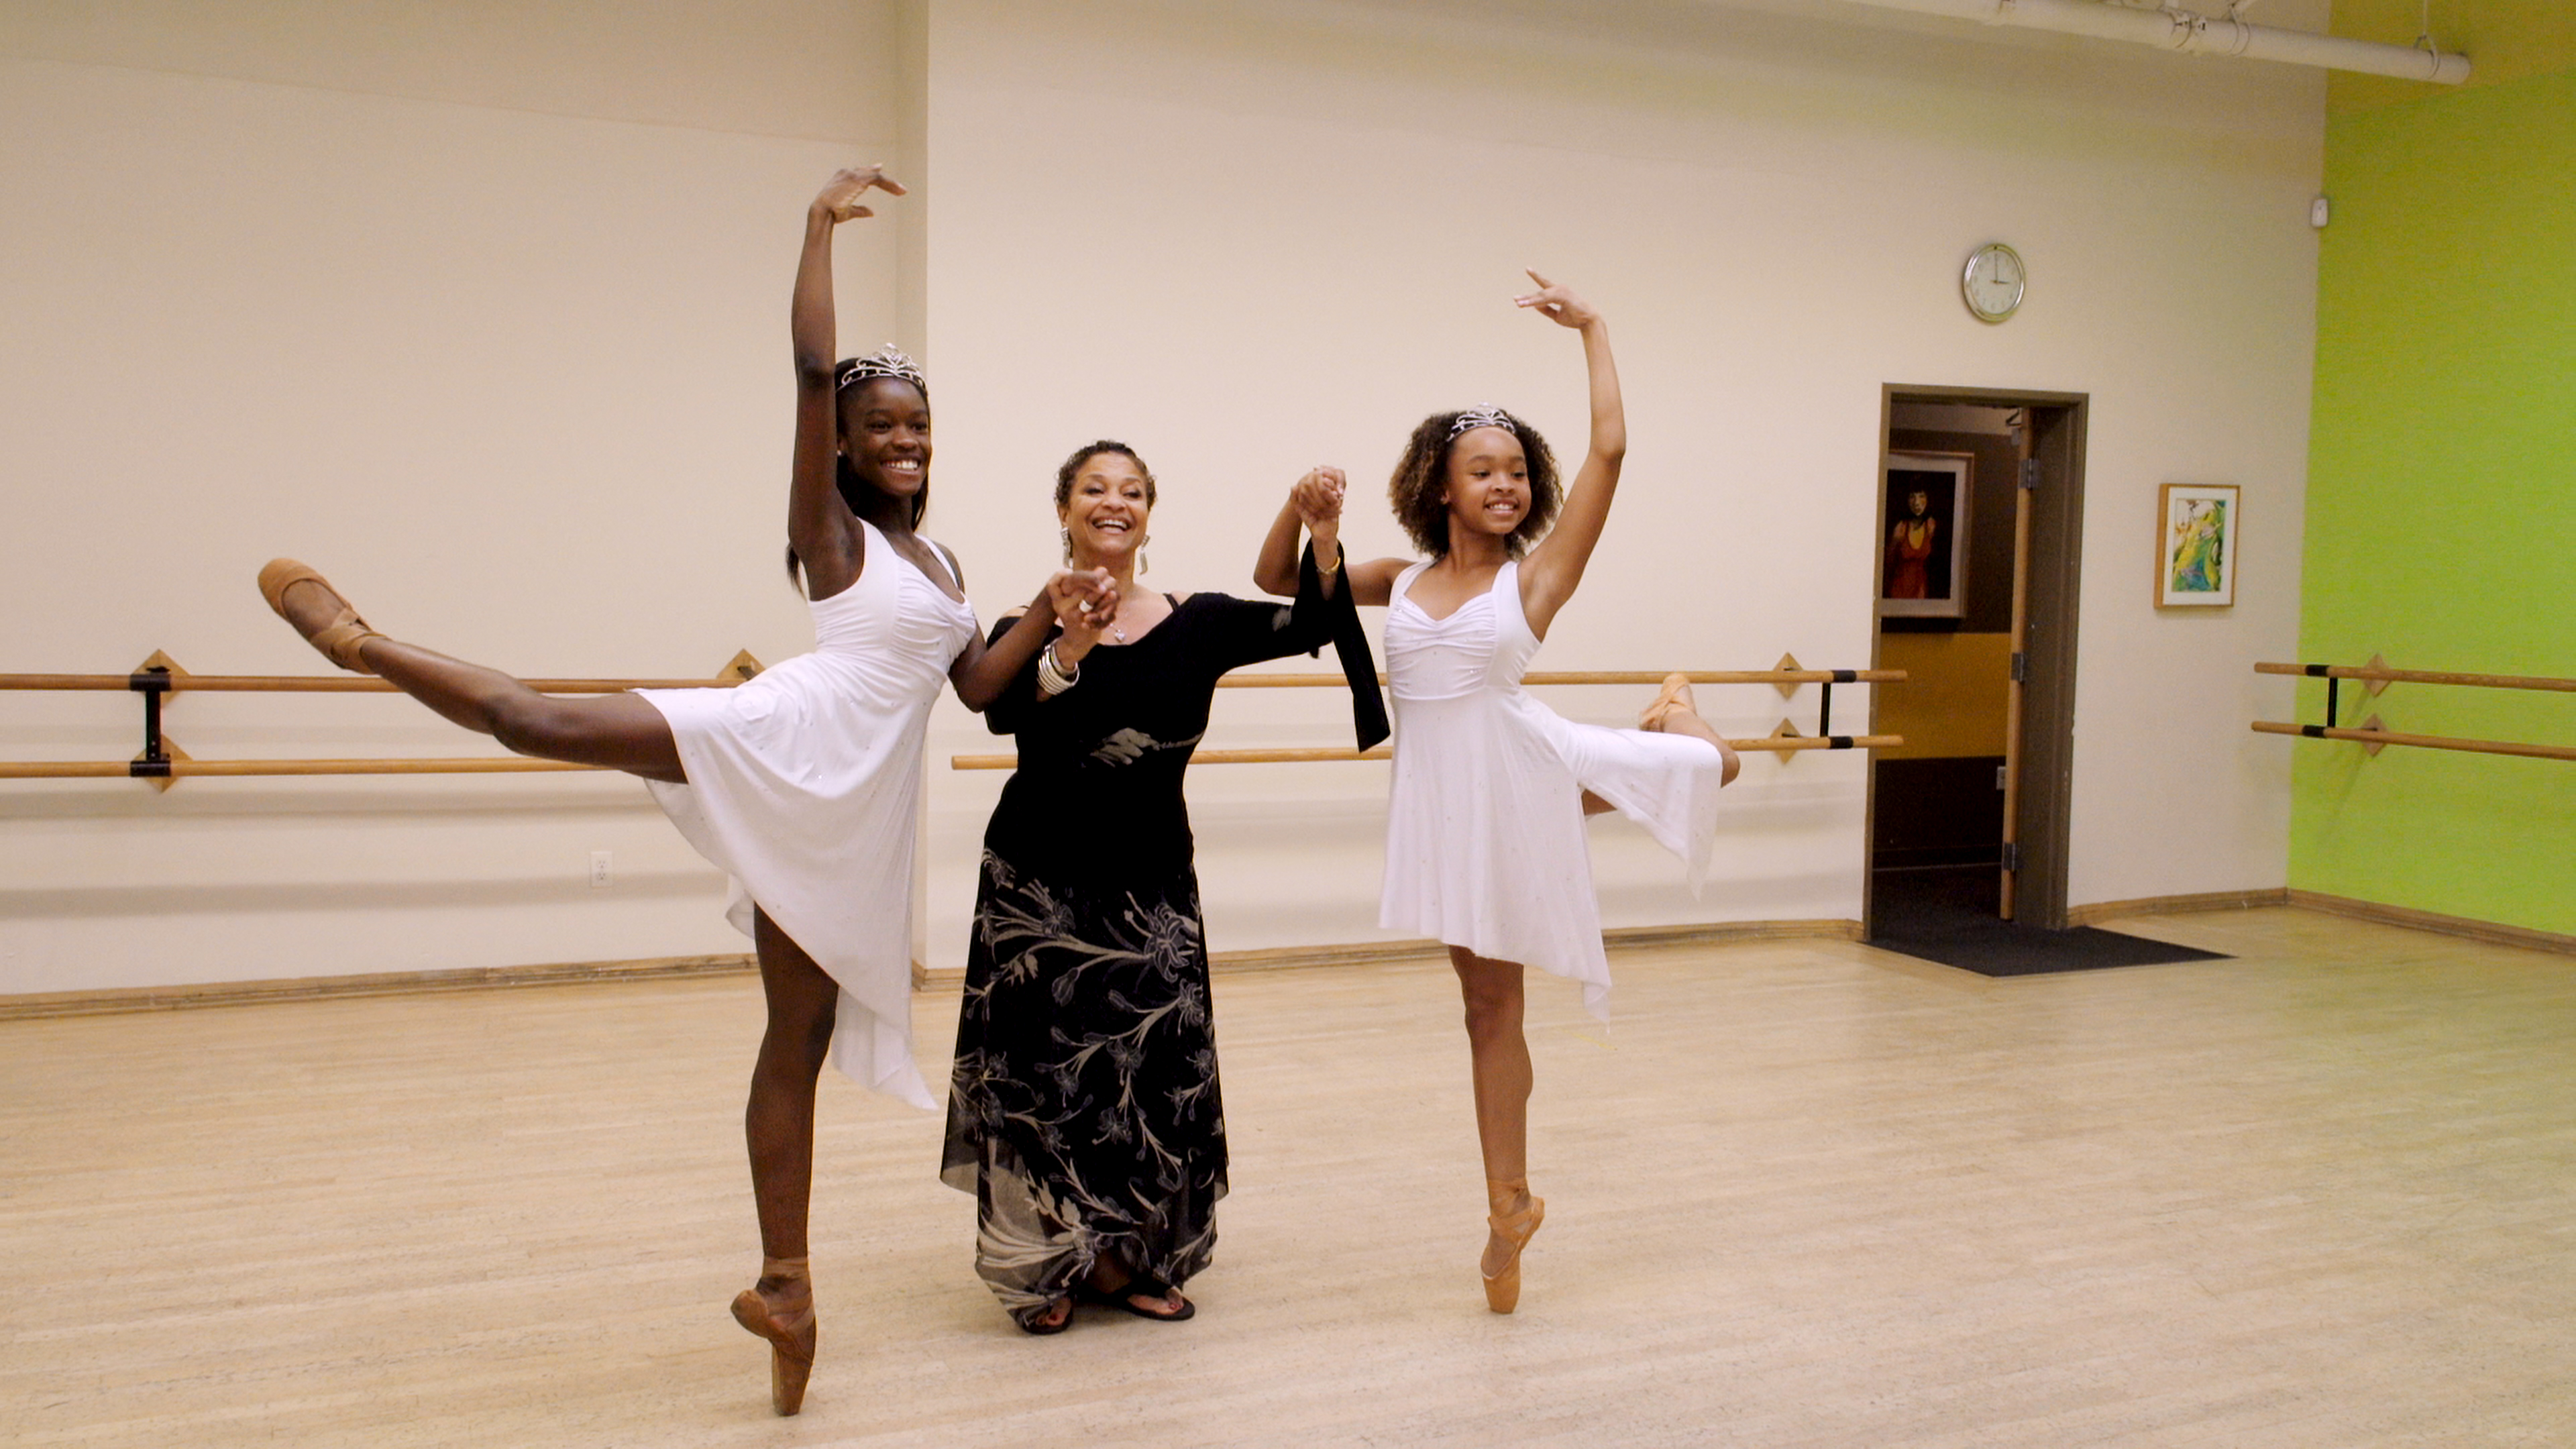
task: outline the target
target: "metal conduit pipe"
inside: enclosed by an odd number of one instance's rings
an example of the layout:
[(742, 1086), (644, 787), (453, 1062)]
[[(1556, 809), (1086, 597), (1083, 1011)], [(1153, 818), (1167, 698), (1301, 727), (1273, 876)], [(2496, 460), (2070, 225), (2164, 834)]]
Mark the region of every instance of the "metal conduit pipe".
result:
[(2466, 56), (2412, 47), (2361, 41), (2250, 23), (2230, 16), (2208, 16), (2172, 7), (2149, 8), (2091, 0), (1857, 0), (1873, 7), (2144, 44), (2185, 53), (2251, 58), (2454, 85), (2467, 81), (2472, 67)]

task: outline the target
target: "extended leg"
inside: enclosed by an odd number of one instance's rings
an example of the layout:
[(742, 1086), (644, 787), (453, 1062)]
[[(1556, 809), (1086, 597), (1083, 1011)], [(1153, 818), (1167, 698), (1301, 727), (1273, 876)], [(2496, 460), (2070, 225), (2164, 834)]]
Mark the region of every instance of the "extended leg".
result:
[[(660, 710), (632, 694), (565, 699), (541, 694), (504, 674), (379, 635), (368, 635), (353, 647), (363, 664), (454, 723), (494, 737), (514, 752), (550, 759), (618, 769), (674, 784), (685, 780), (675, 742)], [(308, 641), (331, 626), (347, 606), (329, 584), (309, 576), (288, 585), (278, 597), (277, 609)]]

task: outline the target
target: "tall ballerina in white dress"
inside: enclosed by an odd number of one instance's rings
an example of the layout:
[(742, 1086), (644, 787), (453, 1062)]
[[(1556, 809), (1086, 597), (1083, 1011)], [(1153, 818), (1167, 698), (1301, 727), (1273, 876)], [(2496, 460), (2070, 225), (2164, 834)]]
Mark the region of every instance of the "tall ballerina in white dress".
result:
[[(1355, 603), (1390, 606), (1383, 641), (1394, 704), (1395, 754), (1380, 925), (1443, 941), (1462, 986), (1491, 1216), (1480, 1271), (1492, 1311), (1509, 1314), (1519, 1299), (1521, 1249), (1540, 1225), (1544, 1203), (1528, 1193), (1526, 1136), (1532, 1069), (1523, 1029), (1525, 965), (1581, 982), (1588, 1008), (1606, 1018), (1609, 979), (1581, 817), (1617, 808), (1690, 863), (1695, 885), (1708, 860), (1717, 790), (1737, 773), (1738, 757), (1696, 712), (1685, 676), (1672, 675), (1633, 731), (1566, 722), (1524, 691), (1519, 683), (1555, 615), (1575, 591), (1606, 521), (1625, 451), (1624, 415), (1605, 324), (1592, 307), (1533, 272), (1540, 289), (1516, 302), (1583, 336), (1590, 388), (1590, 448), (1570, 490), (1560, 495), (1554, 458), (1534, 428), (1495, 407), (1436, 414), (1416, 428), (1390, 486), (1397, 518), (1429, 559), (1383, 558), (1347, 566)], [(1301, 507), (1337, 506), (1345, 485), (1338, 469), (1319, 469), (1300, 481)], [(1264, 556), (1260, 582), (1274, 591), (1295, 582), (1294, 560)]]
[(871, 213), (865, 194), (904, 189), (872, 166), (839, 172), (809, 206), (791, 313), (797, 399), (788, 520), (790, 571), (801, 569), (818, 645), (734, 689), (655, 690), (584, 698), (542, 696), (509, 676), (376, 633), (318, 573), (290, 559), (272, 561), (259, 580), (270, 605), (342, 668), (380, 675), (447, 718), (524, 754), (617, 769), (641, 776), (689, 842), (735, 880), (728, 915), (756, 944), (769, 1016), (746, 1106), (746, 1132), (765, 1261), (761, 1277), (731, 1305), (736, 1320), (771, 1343), (773, 1409), (798, 1413), (817, 1345), (807, 1241), (815, 1086), (826, 1055), (858, 1082), (926, 1109), (935, 1106), (912, 1059), (909, 1011), (911, 875), (927, 713), (945, 682), (974, 710), (999, 697), (1062, 617), (1103, 618), (1116, 602), (1104, 575), (1056, 574), (1020, 626), (985, 645), (953, 554), (915, 531), (926, 508), (931, 444), (926, 379), (899, 351), (835, 363), (830, 249), (836, 226)]

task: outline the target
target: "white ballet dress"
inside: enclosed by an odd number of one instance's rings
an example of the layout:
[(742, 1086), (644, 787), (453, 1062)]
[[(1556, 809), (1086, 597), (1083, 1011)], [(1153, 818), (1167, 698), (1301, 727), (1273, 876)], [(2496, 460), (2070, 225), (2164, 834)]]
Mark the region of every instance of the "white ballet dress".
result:
[(1541, 644), (1523, 613), (1515, 562), (1506, 562), (1488, 591), (1436, 620), (1408, 597), (1426, 562), (1406, 570), (1394, 584), (1383, 640), (1394, 709), (1394, 764), (1380, 925), (1579, 981), (1590, 1012), (1606, 1020), (1609, 976), (1581, 811), (1587, 789), (1639, 823), (1687, 864), (1693, 892), (1705, 881), (1724, 761), (1716, 746), (1691, 736), (1580, 724), (1564, 720), (1526, 692), (1520, 681)]
[(927, 718), (955, 659), (979, 630), (972, 605), (950, 596), (862, 519), (867, 549), (861, 576), (842, 592), (811, 604), (817, 646), (736, 687), (637, 691), (663, 713), (674, 735), (687, 783), (646, 782), (666, 814), (699, 853), (734, 879), (727, 917), (748, 936), (755, 905), (839, 985), (831, 1060), (855, 1081), (925, 1109), (936, 1108), (912, 1055), (910, 1018), (913, 876)]

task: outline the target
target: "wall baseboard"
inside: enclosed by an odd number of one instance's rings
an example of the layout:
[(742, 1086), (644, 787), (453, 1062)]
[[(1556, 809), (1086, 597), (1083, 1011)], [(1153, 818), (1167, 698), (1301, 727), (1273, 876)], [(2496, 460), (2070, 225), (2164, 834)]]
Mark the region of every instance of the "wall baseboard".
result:
[(2135, 898), (2069, 906), (2067, 913), (2069, 927), (2093, 925), (2101, 921), (2127, 917), (2275, 907), (2291, 904), (2292, 893), (2283, 887), (2257, 890), (2211, 892)]
[(742, 953), (486, 968), (365, 974), (10, 995), (0, 995), (0, 1021), (122, 1014), (376, 996), (412, 995), (710, 975), (747, 974), (757, 970), (753, 955)]
[[(754, 973), (758, 967), (750, 953), (432, 971), (403, 972), (9, 995), (0, 995), (0, 1021), (64, 1018), (382, 996), (410, 995)], [(1860, 940), (1858, 921), (1829, 919), (1738, 922), (1605, 930), (1605, 942), (1614, 949), (1709, 945), (1752, 940), (1813, 938)], [(1428, 940), (1395, 941), (1213, 953), (1210, 969), (1221, 972), (1366, 966), (1442, 959), (1446, 948)], [(929, 971), (915, 961), (912, 972), (914, 987), (953, 985), (964, 980), (962, 967)]]
[(2473, 940), (2484, 943), (2576, 955), (2576, 936), (2378, 903), (2293, 888), (2286, 893), (2291, 905), (2327, 914)]

